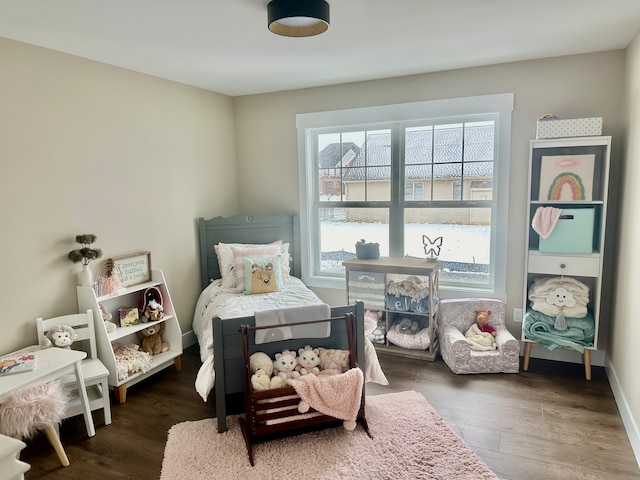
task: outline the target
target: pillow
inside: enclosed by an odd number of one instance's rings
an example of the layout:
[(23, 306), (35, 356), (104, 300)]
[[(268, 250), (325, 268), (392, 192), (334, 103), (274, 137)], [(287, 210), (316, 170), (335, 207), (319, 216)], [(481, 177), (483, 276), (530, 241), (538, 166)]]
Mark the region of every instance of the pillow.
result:
[(282, 243), (280, 257), (282, 279), (284, 284), (290, 283), (290, 266), (291, 258), (289, 250), (289, 243)]
[(234, 287), (244, 291), (245, 288), (245, 266), (243, 260), (248, 257), (253, 260), (257, 260), (268, 257), (272, 258), (280, 255), (281, 251), (281, 242), (273, 244), (236, 247), (231, 247), (234, 259), (233, 265), (234, 265), (235, 282)]
[[(261, 244), (228, 244), (220, 242), (213, 246), (217, 257), (223, 287), (236, 288), (235, 261), (232, 249), (233, 247), (244, 248), (257, 248), (265, 246)], [(279, 244), (283, 243), (279, 240), (271, 244), (281, 245)]]
[(274, 257), (255, 258), (247, 257), (243, 257), (243, 272), (247, 272), (244, 276), (244, 294), (250, 294), (270, 293), (280, 291), (282, 282), (280, 270), (280, 256), (272, 256)]
[(344, 373), (349, 369), (349, 350), (328, 349), (319, 347), (320, 365), (322, 370), (338, 370)]

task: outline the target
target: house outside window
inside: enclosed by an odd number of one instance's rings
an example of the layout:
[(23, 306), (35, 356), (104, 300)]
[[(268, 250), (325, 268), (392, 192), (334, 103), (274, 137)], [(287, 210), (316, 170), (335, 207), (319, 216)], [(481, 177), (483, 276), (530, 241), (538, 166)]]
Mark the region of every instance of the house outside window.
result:
[[(365, 114), (366, 109), (298, 115), (301, 180), (301, 222), (303, 261), (303, 280), (311, 286), (344, 287), (344, 271), (342, 261), (355, 255), (355, 243), (361, 239), (379, 243), (381, 256), (424, 258), (423, 234), (432, 239), (442, 236), (440, 288), (504, 294), (506, 227), (506, 204), (508, 196), (508, 150), (513, 96), (509, 94), (413, 104), (403, 114), (403, 105), (387, 107), (372, 107), (378, 122), (346, 123), (340, 121), (340, 116), (371, 118)], [(460, 101), (469, 101), (468, 112), (460, 108)], [(435, 114), (446, 111), (450, 107), (449, 115)]]

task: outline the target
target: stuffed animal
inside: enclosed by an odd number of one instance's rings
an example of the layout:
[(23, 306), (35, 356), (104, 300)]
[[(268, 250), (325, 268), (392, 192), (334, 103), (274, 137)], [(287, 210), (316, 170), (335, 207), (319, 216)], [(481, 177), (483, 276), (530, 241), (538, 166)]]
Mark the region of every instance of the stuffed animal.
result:
[(274, 376), (278, 376), (284, 381), (290, 378), (296, 378), (300, 376), (300, 373), (295, 370), (297, 363), (296, 352), (294, 351), (285, 350), (281, 353), (276, 353), (276, 359), (273, 363), (274, 371), (273, 369)]
[(418, 322), (405, 317), (395, 324), (395, 328), (397, 332), (405, 334), (415, 334), (419, 329), (419, 324)]
[(267, 354), (263, 352), (254, 352), (250, 357), (250, 370), (252, 374), (257, 372), (258, 369), (262, 369), (263, 372), (270, 377), (273, 373), (273, 369), (274, 367), (273, 362)]
[(385, 344), (386, 330), (386, 326), (383, 321), (377, 325), (377, 326), (373, 331), (368, 337), (372, 343), (381, 344)]
[(99, 305), (107, 333), (110, 333), (116, 330), (117, 326), (115, 323), (110, 321), (112, 318), (112, 314), (105, 308), (103, 304), (99, 304)]
[(141, 295), (138, 307), (141, 314), (140, 320), (144, 323), (161, 320), (164, 316), (162, 294), (158, 287), (149, 287)]
[(156, 321), (161, 320), (164, 316), (163, 308), (161, 304), (156, 301), (155, 299), (151, 299), (147, 304), (143, 312), (141, 320), (145, 323), (152, 321)]
[(47, 333), (45, 339), (43, 339), (43, 347), (52, 347), (50, 346), (69, 349), (73, 343), (77, 338), (77, 334), (71, 326), (65, 325), (54, 325)]
[(272, 376), (274, 365), (270, 357), (265, 352), (255, 352), (250, 357), (251, 384), (255, 390), (264, 390), (282, 387), (284, 384), (283, 379), (278, 376)]
[(169, 343), (162, 340), (161, 336), (165, 329), (165, 325), (162, 321), (161, 323), (151, 325), (142, 330), (137, 333), (141, 341), (141, 350), (152, 355), (156, 355), (168, 351), (170, 347)]
[(481, 332), (486, 332), (490, 333), (494, 338), (497, 334), (496, 329), (492, 326), (489, 323), (492, 312), (491, 310), (476, 310), (476, 322), (478, 327)]
[(308, 344), (305, 347), (298, 350), (299, 355), (298, 358), (298, 364), (294, 369), (302, 375), (312, 374), (317, 375), (320, 371), (318, 367), (320, 360), (319, 349), (313, 349)]
[(271, 380), (270, 376), (260, 367), (251, 375), (251, 383), (253, 390), (258, 391), (266, 390), (270, 388)]

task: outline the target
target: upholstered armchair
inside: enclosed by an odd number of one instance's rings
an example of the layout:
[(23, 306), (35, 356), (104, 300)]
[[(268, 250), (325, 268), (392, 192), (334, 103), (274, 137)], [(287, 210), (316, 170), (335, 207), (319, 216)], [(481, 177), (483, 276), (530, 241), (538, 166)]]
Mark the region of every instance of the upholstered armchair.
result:
[[(494, 299), (468, 299), (459, 299), (440, 300), (438, 307), (437, 328), (441, 354), (445, 362), (454, 373), (459, 374), (492, 373), (519, 373), (519, 354), (520, 346), (518, 341), (507, 329), (505, 325), (505, 306), (502, 301)], [(490, 309), (492, 312), (490, 324), (498, 331), (495, 339), (498, 349), (485, 351), (473, 350), (464, 335), (471, 325), (475, 323), (475, 311)]]

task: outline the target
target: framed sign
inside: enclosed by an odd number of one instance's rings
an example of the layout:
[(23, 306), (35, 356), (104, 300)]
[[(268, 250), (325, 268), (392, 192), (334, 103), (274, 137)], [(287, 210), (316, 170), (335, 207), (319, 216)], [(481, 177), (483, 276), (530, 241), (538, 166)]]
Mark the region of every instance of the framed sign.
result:
[(151, 260), (149, 251), (145, 251), (112, 258), (108, 261), (118, 273), (123, 286), (127, 287), (150, 281), (151, 279)]

